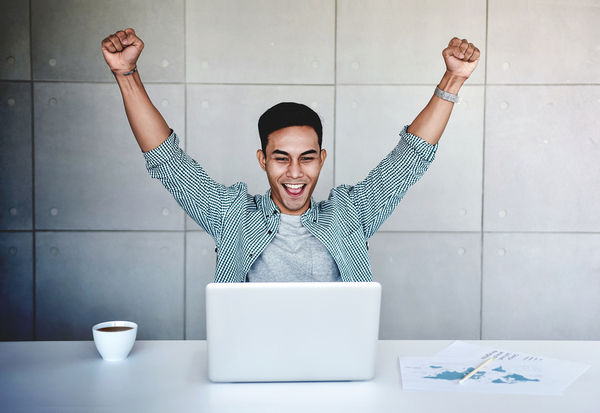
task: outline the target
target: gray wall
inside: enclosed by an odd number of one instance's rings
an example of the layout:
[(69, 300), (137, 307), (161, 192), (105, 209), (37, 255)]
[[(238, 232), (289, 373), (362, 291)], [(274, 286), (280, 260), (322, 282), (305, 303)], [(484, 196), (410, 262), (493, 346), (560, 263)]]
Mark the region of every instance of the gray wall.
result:
[(188, 150), (215, 179), (227, 184), (244, 179), (255, 194), (267, 190), (267, 182), (254, 157), (259, 144), (255, 124), (263, 110), (282, 100), (300, 101), (314, 107), (323, 117), (328, 158), (315, 197), (323, 200), (332, 185), (357, 182), (395, 145), (401, 127), (410, 123), (430, 98), (445, 69), (440, 53), (452, 36), (466, 37), (482, 50), (481, 64), (461, 92), (464, 103), (456, 108), (432, 166), (370, 243), (374, 278), (384, 286), (381, 339), (600, 339), (600, 25), (600, 0), (526, 2), (517, 0), (359, 1), (108, 0), (102, 1), (49, 0), (1, 1), (0, 90), (0, 340), (91, 339), (90, 326), (106, 319), (127, 319), (139, 322), (139, 339), (199, 339), (205, 337), (203, 288), (214, 276), (214, 242), (185, 215), (159, 183), (148, 178), (142, 156), (129, 129), (117, 86), (101, 55), (100, 42), (107, 34), (132, 26), (147, 44), (138, 67), (151, 97)]

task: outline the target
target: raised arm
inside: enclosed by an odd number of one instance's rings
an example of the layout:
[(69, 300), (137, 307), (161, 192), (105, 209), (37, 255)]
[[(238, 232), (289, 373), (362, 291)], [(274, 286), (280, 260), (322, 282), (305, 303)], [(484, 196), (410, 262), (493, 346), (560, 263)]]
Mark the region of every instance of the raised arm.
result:
[[(443, 91), (450, 93), (454, 95), (458, 95), (460, 89), (465, 82), (477, 66), (480, 57), (480, 53), (479, 49), (465, 39), (461, 40), (455, 37), (449, 43), (448, 47), (443, 50), (442, 54), (446, 64), (446, 71), (438, 87)], [(428, 104), (408, 128), (408, 132), (419, 137), (434, 146), (441, 138), (451, 114), (454, 104), (435, 95), (434, 95)]]
[(102, 41), (102, 51), (106, 62), (114, 74), (121, 91), (127, 116), (134, 135), (142, 151), (147, 152), (157, 147), (170, 136), (170, 128), (160, 113), (153, 105), (145, 90), (137, 70), (130, 74), (125, 74), (137, 69), (136, 63), (144, 47), (144, 43), (136, 35), (133, 29), (129, 28), (124, 31), (119, 31), (109, 36)]

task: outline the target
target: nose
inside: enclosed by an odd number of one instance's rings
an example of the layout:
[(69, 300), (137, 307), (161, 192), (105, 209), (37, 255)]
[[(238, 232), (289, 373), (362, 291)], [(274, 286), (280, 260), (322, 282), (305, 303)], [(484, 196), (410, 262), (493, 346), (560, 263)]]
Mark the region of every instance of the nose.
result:
[(299, 162), (297, 161), (293, 161), (289, 163), (286, 175), (290, 178), (295, 179), (297, 179), (303, 176), (303, 173), (302, 168)]

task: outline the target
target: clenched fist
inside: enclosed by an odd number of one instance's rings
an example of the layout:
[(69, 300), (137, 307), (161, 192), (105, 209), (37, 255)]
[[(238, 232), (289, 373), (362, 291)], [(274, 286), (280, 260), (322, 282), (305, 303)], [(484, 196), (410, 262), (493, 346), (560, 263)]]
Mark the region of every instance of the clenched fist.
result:
[(134, 29), (129, 28), (123, 31), (119, 31), (109, 36), (102, 41), (102, 50), (105, 60), (112, 71), (117, 74), (129, 72), (136, 68), (136, 63), (144, 47), (142, 40), (136, 36)]
[(477, 66), (480, 58), (480, 50), (465, 39), (459, 39), (455, 37), (449, 43), (448, 47), (442, 52), (446, 65), (448, 71), (455, 76), (466, 79), (468, 78)]

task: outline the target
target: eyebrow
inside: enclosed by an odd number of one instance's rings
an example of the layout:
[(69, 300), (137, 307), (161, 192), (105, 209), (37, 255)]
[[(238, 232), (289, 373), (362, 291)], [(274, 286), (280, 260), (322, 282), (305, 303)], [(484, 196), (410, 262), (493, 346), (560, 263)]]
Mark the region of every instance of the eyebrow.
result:
[[(300, 154), (300, 156), (304, 156), (310, 154), (317, 154), (317, 151), (313, 149), (311, 149)], [(286, 156), (291, 156), (287, 152), (276, 149), (276, 150), (273, 151), (273, 154), (278, 154)]]

